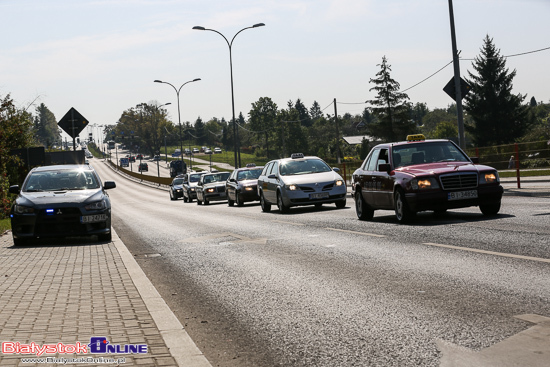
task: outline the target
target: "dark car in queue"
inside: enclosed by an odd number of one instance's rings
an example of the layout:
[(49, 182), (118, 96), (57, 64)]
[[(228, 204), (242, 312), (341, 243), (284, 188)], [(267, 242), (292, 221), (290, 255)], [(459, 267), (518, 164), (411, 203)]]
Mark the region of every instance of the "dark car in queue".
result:
[(172, 181), (169, 187), (170, 199), (172, 200), (176, 200), (181, 197), (182, 199), (183, 197), (183, 186), (187, 177), (185, 176), (187, 175), (180, 175), (175, 178)]
[(138, 167), (138, 171), (141, 172), (147, 172), (148, 170), (148, 164), (146, 163), (140, 163)]
[(242, 206), (246, 202), (258, 201), (259, 199), (257, 188), (257, 184), (258, 178), (263, 170), (263, 166), (257, 167), (254, 165), (247, 165), (247, 167), (235, 169), (229, 177), (226, 183), (226, 193), (229, 206), (233, 206), (236, 202), (237, 206)]
[(103, 185), (94, 169), (87, 165), (56, 165), (33, 168), (28, 174), (20, 188), (19, 185), (10, 186), (9, 192), (18, 195), (11, 209), (11, 222), (14, 245), (22, 245), (33, 239), (51, 237), (64, 237), (97, 235), (100, 241), (110, 241), (112, 237), (111, 226), (111, 203), (106, 190), (117, 187), (114, 181), (106, 181)]
[(266, 164), (258, 180), (257, 187), (262, 211), (269, 212), (273, 204), (277, 205), (280, 213), (287, 213), (290, 207), (297, 206), (314, 205), (319, 208), (324, 204), (334, 203), (338, 209), (346, 207), (346, 198), (347, 190), (343, 178), (338, 174), (339, 168), (332, 168), (319, 157), (311, 156), (305, 156), (300, 153), (295, 153), (289, 158), (280, 159), (271, 161)]
[(196, 187), (196, 192), (197, 204), (200, 205), (203, 203), (207, 205), (212, 201), (220, 201), (228, 199), (225, 192), (225, 185), (228, 178), (229, 178), (230, 172), (218, 172), (216, 173), (207, 173), (201, 176), (199, 181)]
[(373, 219), (374, 211), (379, 209), (394, 210), (399, 223), (407, 223), (420, 211), (433, 211), (437, 214), (445, 213), (449, 209), (478, 206), (484, 215), (496, 215), (500, 209), (503, 191), (497, 170), (489, 166), (477, 164), (477, 158), (470, 159), (455, 143), (449, 140), (426, 140), (422, 134), (408, 136), (406, 141), (378, 145), (373, 148), (361, 166), (353, 173), (352, 192), (358, 218), (362, 220)]
[(207, 171), (195, 172), (193, 171), (186, 174), (186, 178), (183, 184), (183, 198), (184, 202), (193, 202), (193, 200), (197, 198), (196, 193), (196, 187), (202, 175), (208, 173)]

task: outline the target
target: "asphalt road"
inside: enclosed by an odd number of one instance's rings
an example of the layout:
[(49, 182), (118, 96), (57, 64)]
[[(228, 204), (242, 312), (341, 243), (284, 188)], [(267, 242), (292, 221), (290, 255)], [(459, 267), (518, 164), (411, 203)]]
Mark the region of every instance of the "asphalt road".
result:
[(513, 316), (525, 314), (550, 316), (550, 198), (504, 196), (501, 213), (493, 218), (484, 217), (477, 208), (454, 210), (441, 217), (422, 212), (411, 225), (398, 225), (392, 211), (377, 211), (372, 222), (357, 221), (351, 198), (346, 209), (339, 210), (332, 205), (317, 209), (309, 207), (291, 209), (290, 214), (262, 213), (258, 204), (248, 204), (243, 207), (228, 207), (225, 202), (202, 206), (170, 200), (167, 191), (138, 184), (116, 175), (98, 160), (92, 162), (103, 180), (115, 179), (118, 188), (109, 191), (113, 204), (113, 226), (197, 345), (214, 366), (438, 366), (448, 353), (441, 345), (455, 345), (462, 350), (481, 351), (529, 328), (531, 324)]

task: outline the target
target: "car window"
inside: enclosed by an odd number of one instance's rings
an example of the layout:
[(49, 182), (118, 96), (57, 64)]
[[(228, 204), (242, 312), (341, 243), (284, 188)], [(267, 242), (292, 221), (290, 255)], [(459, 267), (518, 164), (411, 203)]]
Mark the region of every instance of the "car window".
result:
[(372, 154), (368, 163), (368, 165), (366, 169), (368, 171), (375, 171), (377, 168), (378, 160), (380, 153), (380, 149), (376, 149)]
[(47, 171), (35, 172), (31, 173), (22, 190), (28, 192), (50, 191), (73, 190), (82, 190), (100, 188), (99, 183), (92, 171), (88, 171), (75, 169), (76, 170)]
[(199, 174), (191, 174), (189, 178), (189, 182), (198, 182), (200, 178), (203, 175)]
[[(401, 146), (393, 146), (393, 157), (395, 166), (405, 166), (428, 163), (443, 162), (451, 162), (455, 161), (462, 162), (469, 162), (468, 157), (453, 144), (448, 141), (444, 141), (440, 142), (430, 142), (410, 144)], [(395, 163), (398, 159), (399, 164)]]
[(367, 170), (368, 164), (370, 160), (370, 159), (372, 156), (372, 154), (374, 150), (371, 150), (371, 151), (367, 157), (365, 159), (363, 164), (361, 168), (363, 170)]
[(237, 180), (241, 181), (242, 180), (249, 180), (258, 179), (259, 176), (262, 171), (261, 169), (251, 169), (253, 170), (249, 170), (239, 171), (237, 175)]
[(264, 168), (261, 175), (265, 176), (269, 175), (268, 171), (269, 173), (272, 167), (273, 163), (274, 162), (271, 162), (267, 164)]
[(273, 162), (271, 169), (268, 174), (268, 175), (273, 174), (275, 174), (276, 175), (278, 171), (278, 166), (279, 166), (278, 162)]
[(330, 172), (331, 168), (323, 161), (319, 159), (311, 158), (313, 159), (290, 160), (285, 162), (281, 165), (280, 172), (282, 176), (293, 175), (309, 174), (313, 173)]
[(176, 178), (173, 182), (173, 185), (180, 185), (185, 181), (181, 178), (177, 179)]

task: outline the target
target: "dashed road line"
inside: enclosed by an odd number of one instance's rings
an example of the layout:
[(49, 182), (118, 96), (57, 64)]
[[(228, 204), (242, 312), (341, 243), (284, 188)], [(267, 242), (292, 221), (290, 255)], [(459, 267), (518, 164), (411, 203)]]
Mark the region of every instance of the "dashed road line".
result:
[(465, 251), (480, 253), (491, 255), (521, 259), (541, 262), (550, 263), (550, 259), (540, 258), (528, 256), (497, 252), (478, 249), (469, 248), (442, 244), (430, 243), (423, 243), (423, 245), (438, 247), (446, 248)]

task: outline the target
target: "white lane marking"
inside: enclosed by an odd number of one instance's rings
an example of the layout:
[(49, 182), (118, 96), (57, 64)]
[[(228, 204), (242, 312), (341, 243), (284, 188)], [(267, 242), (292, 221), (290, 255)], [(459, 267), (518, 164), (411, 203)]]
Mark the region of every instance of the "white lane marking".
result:
[(343, 232), (348, 233), (361, 235), (368, 236), (377, 237), (382, 238), (387, 236), (383, 235), (362, 232), (347, 230), (339, 229), (327, 227), (327, 228), (324, 229), (335, 231)]
[(521, 259), (534, 261), (550, 263), (550, 259), (540, 258), (528, 256), (503, 253), (490, 251), (477, 249), (468, 248), (456, 246), (442, 244), (430, 243), (423, 243), (423, 245), (438, 247), (446, 248), (465, 251), (480, 253), (491, 255)]

